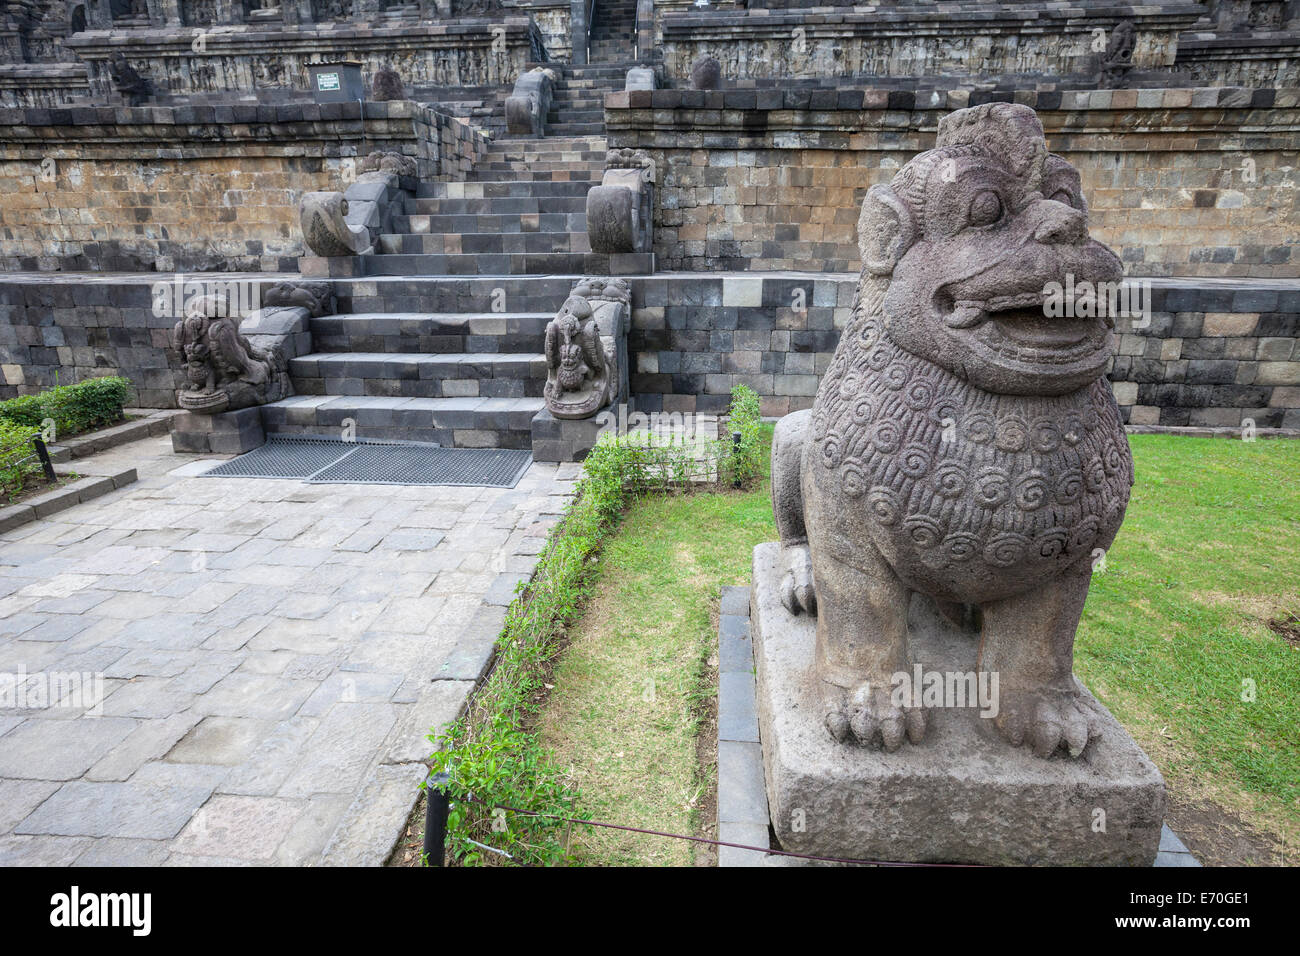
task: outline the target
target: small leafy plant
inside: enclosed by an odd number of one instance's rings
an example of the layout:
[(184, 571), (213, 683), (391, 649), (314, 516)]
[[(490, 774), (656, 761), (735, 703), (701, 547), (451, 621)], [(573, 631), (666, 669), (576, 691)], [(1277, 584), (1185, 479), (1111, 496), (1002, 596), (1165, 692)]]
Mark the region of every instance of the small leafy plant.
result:
[(41, 466), (31, 440), (39, 434), (40, 428), (14, 423), (0, 419), (0, 488), (5, 496), (12, 496), (21, 491), (28, 480), (41, 473)]

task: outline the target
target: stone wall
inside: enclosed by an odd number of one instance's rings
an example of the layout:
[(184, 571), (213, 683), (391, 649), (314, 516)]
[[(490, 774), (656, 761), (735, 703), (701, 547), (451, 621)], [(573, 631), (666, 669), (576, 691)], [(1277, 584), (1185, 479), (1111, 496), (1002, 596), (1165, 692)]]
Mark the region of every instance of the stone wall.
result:
[[(639, 410), (714, 413), (726, 408), (732, 386), (743, 383), (760, 393), (764, 414), (776, 416), (809, 406), (850, 313), (858, 277), (848, 274), (630, 276), (634, 307), (628, 342), (632, 389)], [(1211, 280), (1152, 280), (1150, 322), (1141, 329), (1121, 319), (1110, 377), (1125, 421), (1133, 425), (1240, 427), (1247, 418), (1258, 428), (1300, 428), (1300, 292), (1295, 283), (1261, 280), (1228, 284)], [(104, 374), (123, 374), (136, 383), (144, 407), (172, 407), (181, 376), (167, 336), (176, 320), (175, 310), (159, 309), (154, 284), (172, 289), (176, 276), (25, 276), (0, 277), (0, 398)], [(510, 285), (512, 308), (543, 313), (555, 309), (572, 284), (570, 278), (542, 279), (514, 288), (511, 280), (488, 277), (439, 284), (437, 296), (418, 278), (335, 280), (340, 312), (488, 311), (497, 289)], [(180, 277), (189, 281), (237, 283), (241, 295), (262, 295), (278, 277), (231, 274)]]
[(514, 9), (520, 14), (530, 14), (535, 22), (547, 55), (548, 60), (567, 62), (571, 59), (573, 42), (571, 22), (571, 0), (514, 0), (503, 5), (508, 9)]
[[(202, 51), (194, 49), (200, 31), (167, 28), (123, 31), (88, 31), (69, 38), (65, 45), (87, 64), (92, 95), (107, 98), (114, 94), (108, 65), (113, 52), (123, 52), (131, 66), (149, 78), (156, 93), (199, 93), (277, 88), (309, 90), (308, 64), (358, 59), (367, 78), (384, 64), (395, 68), (408, 86), (469, 86), (511, 83), (527, 64), (542, 57), (541, 35), (531, 17), (516, 14), (495, 19), (461, 19), (445, 22), (419, 22), (378, 26), (354, 23), (277, 26), (275, 30), (252, 26), (223, 27), (202, 34)], [(505, 48), (501, 51), (498, 36), (504, 37)]]
[(1173, 66), (1180, 32), (1191, 27), (1206, 10), (1198, 3), (1110, 4), (1092, 9), (1079, 4), (969, 3), (888, 6), (866, 9), (704, 11), (665, 14), (660, 22), (664, 70), (684, 86), (692, 64), (701, 54), (717, 57), (727, 78), (843, 76), (847, 75), (930, 76), (958, 71), (961, 75), (1018, 74), (1068, 75), (1094, 72), (1107, 34), (1123, 19), (1135, 24), (1134, 67), (1146, 70)]
[(0, 106), (58, 106), (84, 99), (89, 95), (89, 81), (85, 64), (61, 63), (0, 63)]
[(416, 158), (422, 178), (462, 179), (487, 146), (486, 138), (461, 121), (407, 101), (363, 104), (352, 103), (186, 107), (0, 109), (0, 263), (4, 270), (201, 271), (242, 269), (268, 271), (295, 270), (303, 249), (296, 205), (303, 191), (344, 189), (357, 160), (375, 149), (393, 149)]
[(1300, 277), (1300, 90), (1211, 89), (1021, 92), (750, 88), (715, 91), (666, 90), (619, 92), (606, 97), (608, 145), (647, 149), (657, 161), (655, 252), (659, 268), (670, 270), (748, 269), (844, 272), (857, 269), (856, 217), (867, 187), (890, 178), (912, 155), (931, 146), (938, 118), (952, 109), (1000, 98), (1036, 107), (1052, 148), (1078, 166), (1091, 208), (1093, 234), (1120, 252), (1130, 275)]
[[(715, 412), (726, 408), (731, 387), (743, 383), (761, 395), (764, 414), (778, 416), (809, 406), (850, 313), (858, 279), (852, 275), (754, 277), (738, 275), (633, 279), (634, 307), (629, 346), (632, 390), (641, 411)], [(1121, 319), (1116, 342), (1117, 353), (1109, 373), (1124, 421), (1136, 425), (1239, 427), (1248, 418), (1259, 428), (1300, 428), (1300, 295), (1294, 283), (1261, 281), (1228, 288), (1191, 279), (1152, 282), (1151, 322), (1139, 329)]]
[(1176, 67), (1199, 85), (1220, 85), (1271, 88), (1300, 86), (1300, 31), (1294, 30), (1263, 35), (1232, 33), (1186, 33), (1180, 39)]
[[(120, 374), (134, 382), (140, 407), (176, 408), (175, 390), (186, 384), (178, 355), (171, 349), (169, 336), (178, 318), (174, 310), (156, 310), (153, 282), (172, 283), (173, 275), (129, 278), (83, 277), (52, 281), (34, 276), (0, 278), (0, 399), (89, 378)], [(270, 287), (270, 281), (254, 277), (241, 277), (261, 294)]]

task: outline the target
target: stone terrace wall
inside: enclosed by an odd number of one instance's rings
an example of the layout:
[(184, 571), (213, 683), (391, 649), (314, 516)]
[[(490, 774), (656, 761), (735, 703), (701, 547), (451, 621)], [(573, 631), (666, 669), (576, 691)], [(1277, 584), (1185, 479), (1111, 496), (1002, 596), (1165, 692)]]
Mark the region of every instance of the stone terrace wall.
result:
[[(760, 394), (765, 415), (780, 415), (809, 406), (851, 311), (857, 276), (786, 273), (759, 277), (743, 274), (630, 277), (634, 306), (629, 341), (632, 389), (640, 411), (718, 412), (726, 408), (732, 386), (745, 383)], [(1110, 376), (1125, 421), (1135, 425), (1238, 427), (1249, 418), (1260, 428), (1300, 428), (1300, 286), (1280, 281), (1152, 280), (1152, 322), (1141, 330), (1121, 322)], [(0, 398), (93, 376), (120, 373), (135, 381), (144, 407), (172, 407), (181, 376), (167, 338), (176, 316), (153, 314), (152, 283), (172, 281), (173, 276), (26, 276), (0, 277)], [(341, 311), (488, 311), (501, 278), (483, 277), (432, 286), (424, 279), (376, 278), (334, 281)], [(562, 278), (530, 284), (515, 308), (544, 312), (560, 304), (572, 281)], [(244, 274), (197, 278), (250, 282), (263, 293), (278, 278)]]
[[(742, 275), (633, 279), (634, 310), (628, 350), (633, 362), (631, 384), (639, 409), (646, 411), (716, 412), (726, 408), (732, 386), (744, 383), (761, 395), (764, 414), (778, 416), (809, 406), (851, 311), (858, 278), (848, 275), (816, 277), (788, 274), (753, 277)], [(1281, 282), (1235, 283), (1153, 280), (1151, 324), (1139, 330), (1121, 323), (1110, 378), (1125, 421), (1137, 425), (1237, 427), (1250, 418), (1258, 428), (1300, 427), (1300, 286)]]
[(1290, 87), (1300, 85), (1300, 30), (1260, 35), (1233, 33), (1184, 34), (1180, 39), (1176, 66), (1200, 86), (1224, 85), (1260, 88)]
[[(105, 98), (114, 94), (108, 65), (113, 52), (125, 52), (128, 62), (151, 82), (156, 93), (195, 93), (276, 88), (309, 90), (309, 63), (359, 59), (366, 78), (387, 63), (395, 68), (408, 86), (469, 86), (511, 83), (529, 62), (542, 58), (541, 36), (530, 16), (516, 14), (495, 19), (461, 19), (444, 22), (375, 26), (353, 23), (277, 27), (273, 30), (248, 26), (214, 28), (205, 34), (202, 53), (193, 49), (195, 30), (156, 29), (82, 32), (67, 40), (65, 45), (87, 64), (92, 93)], [(494, 49), (496, 30), (504, 29), (505, 50)]]
[(571, 0), (514, 0), (503, 4), (507, 9), (515, 8), (521, 14), (531, 14), (539, 32), (549, 60), (568, 62), (572, 53)]
[[(149, 277), (61, 277), (53, 281), (31, 277), (0, 279), (0, 399), (104, 375), (122, 374), (133, 381), (140, 407), (176, 408), (176, 389), (186, 385), (179, 357), (170, 346), (169, 336), (178, 317), (170, 314), (155, 315), (152, 282), (171, 282), (173, 276), (161, 275)], [(271, 286), (271, 280), (251, 279), (262, 295)]]
[(462, 178), (488, 145), (485, 137), (459, 120), (407, 101), (363, 104), (348, 103), (253, 106), (26, 109), (0, 109), (0, 266), (5, 270), (230, 270), (293, 271), (303, 251), (297, 205), (303, 191), (343, 189), (357, 159), (375, 149), (394, 149), (416, 158), (422, 178)]
[(843, 272), (857, 270), (856, 218), (866, 188), (889, 179), (912, 155), (931, 146), (939, 117), (954, 109), (998, 98), (1026, 103), (1038, 109), (1051, 148), (1078, 166), (1091, 210), (1093, 234), (1120, 252), (1130, 275), (1300, 277), (1300, 90), (1208, 89), (1029, 92), (760, 89), (713, 91), (669, 90), (616, 92), (605, 99), (609, 147), (643, 147), (658, 161), (655, 248), (659, 267), (668, 270), (751, 269)]
[(1206, 11), (1199, 3), (1139, 4), (1115, 3), (1089, 10), (1082, 4), (968, 2), (856, 9), (708, 11), (664, 15), (660, 23), (664, 70), (684, 86), (692, 64), (701, 54), (717, 57), (727, 78), (841, 76), (846, 75), (929, 76), (956, 71), (964, 75), (1035, 73), (1058, 76), (1096, 71), (1098, 30), (1103, 38), (1120, 20), (1131, 20), (1136, 29), (1133, 63), (1141, 71), (1174, 65), (1179, 33), (1191, 27)]

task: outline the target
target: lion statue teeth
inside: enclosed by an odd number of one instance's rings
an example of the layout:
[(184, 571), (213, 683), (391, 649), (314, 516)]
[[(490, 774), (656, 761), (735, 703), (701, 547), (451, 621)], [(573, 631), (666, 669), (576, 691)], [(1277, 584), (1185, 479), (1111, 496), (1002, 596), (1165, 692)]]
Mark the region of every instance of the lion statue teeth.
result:
[(890, 750), (925, 739), (925, 710), (898, 706), (889, 696), (890, 675), (910, 670), (906, 612), (912, 592), (929, 595), (950, 619), (980, 621), (979, 670), (998, 674), (1001, 699), (996, 728), (1013, 746), (1028, 745), (1040, 756), (1083, 754), (1098, 732), (1091, 712), (1080, 706), (1072, 673), (1074, 635), (1088, 590), (1094, 556), (1109, 548), (1122, 522), (1134, 474), (1129, 447), (1104, 371), (1113, 350), (1113, 318), (1081, 307), (1075, 316), (1051, 317), (1043, 302), (1051, 283), (1086, 282), (1097, 289), (1122, 281), (1122, 264), (1109, 249), (1089, 237), (1080, 177), (1068, 162), (1048, 152), (1041, 124), (1028, 106), (1000, 103), (960, 110), (942, 119), (935, 147), (909, 161), (888, 185), (875, 185), (864, 200), (858, 229), (863, 265), (854, 310), (811, 408), (780, 420), (773, 444), (773, 499), (787, 568), (781, 598), (791, 612), (817, 615), (816, 677), (826, 696), (825, 724), (835, 739)]

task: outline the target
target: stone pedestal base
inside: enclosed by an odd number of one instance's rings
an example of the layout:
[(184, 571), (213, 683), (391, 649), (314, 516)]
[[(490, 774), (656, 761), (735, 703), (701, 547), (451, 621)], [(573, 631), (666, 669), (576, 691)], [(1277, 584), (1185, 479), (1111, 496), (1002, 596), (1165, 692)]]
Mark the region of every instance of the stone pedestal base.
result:
[[(591, 418), (575, 420), (556, 419), (545, 407), (531, 419), (533, 460), (541, 462), (572, 462), (583, 461), (596, 443), (602, 430), (616, 425), (618, 409), (607, 406)], [(629, 402), (626, 410), (623, 414), (623, 421), (634, 409)]]
[(213, 415), (204, 415), (185, 412), (171, 418), (171, 434), (174, 453), (191, 453), (240, 454), (261, 446), (266, 441), (259, 406)]
[[(811, 676), (815, 642), (815, 619), (791, 615), (780, 602), (779, 586), (783, 571), (778, 543), (754, 548), (751, 629), (757, 672), (757, 706), (771, 820), (782, 849), (833, 857), (908, 862), (960, 862), (999, 865), (1151, 865), (1158, 850), (1165, 807), (1164, 781), (1156, 767), (1106, 709), (1084, 690), (1085, 703), (1097, 713), (1102, 735), (1079, 760), (1037, 758), (1026, 748), (1011, 748), (976, 707), (929, 710), (926, 739), (918, 746), (906, 743), (893, 754), (835, 742), (824, 726), (820, 695)], [(929, 600), (916, 597), (909, 616), (911, 658), (928, 672), (969, 672), (975, 669), (978, 634), (958, 630), (940, 617)]]

